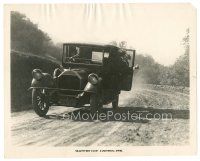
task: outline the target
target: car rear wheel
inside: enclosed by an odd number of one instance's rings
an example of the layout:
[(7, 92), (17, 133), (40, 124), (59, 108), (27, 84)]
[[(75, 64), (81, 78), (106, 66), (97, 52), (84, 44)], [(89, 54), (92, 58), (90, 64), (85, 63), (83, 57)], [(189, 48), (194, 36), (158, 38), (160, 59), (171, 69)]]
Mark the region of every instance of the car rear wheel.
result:
[(119, 100), (119, 95), (118, 95), (116, 96), (115, 97), (113, 101), (112, 100), (112, 105), (113, 109), (118, 109), (119, 108), (118, 104)]
[(32, 105), (35, 112), (35, 113), (41, 117), (44, 117), (47, 113), (49, 109), (49, 103), (48, 98), (46, 94), (45, 90), (41, 89), (33, 89), (32, 92)]

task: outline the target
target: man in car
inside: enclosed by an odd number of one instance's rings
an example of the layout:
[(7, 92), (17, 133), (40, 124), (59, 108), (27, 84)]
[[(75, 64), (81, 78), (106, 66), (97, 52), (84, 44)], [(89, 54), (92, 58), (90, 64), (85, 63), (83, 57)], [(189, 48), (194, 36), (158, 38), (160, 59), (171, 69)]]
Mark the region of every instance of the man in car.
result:
[(69, 60), (75, 62), (77, 58), (80, 58), (80, 48), (78, 47), (74, 48), (77, 49), (74, 51), (76, 52), (72, 54), (74, 55), (70, 57)]

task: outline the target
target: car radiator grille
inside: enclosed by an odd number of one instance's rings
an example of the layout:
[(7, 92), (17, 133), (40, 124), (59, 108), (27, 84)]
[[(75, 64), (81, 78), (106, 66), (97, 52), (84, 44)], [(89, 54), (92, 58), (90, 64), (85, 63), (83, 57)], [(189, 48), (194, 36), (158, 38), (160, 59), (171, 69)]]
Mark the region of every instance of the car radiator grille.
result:
[(78, 77), (77, 76), (65, 75), (66, 76), (61, 76), (59, 79), (58, 84), (59, 88), (67, 89), (80, 90), (80, 81)]

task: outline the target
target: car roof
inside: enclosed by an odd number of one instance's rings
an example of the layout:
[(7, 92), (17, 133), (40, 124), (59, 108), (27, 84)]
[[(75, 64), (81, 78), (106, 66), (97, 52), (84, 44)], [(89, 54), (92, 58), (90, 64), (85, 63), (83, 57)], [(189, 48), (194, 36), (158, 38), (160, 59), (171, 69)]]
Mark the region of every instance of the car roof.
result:
[(62, 44), (65, 45), (71, 45), (86, 46), (98, 47), (107, 48), (105, 47), (115, 48), (119, 49), (120, 48), (116, 46), (111, 44), (97, 43), (92, 43), (78, 42), (70, 42)]

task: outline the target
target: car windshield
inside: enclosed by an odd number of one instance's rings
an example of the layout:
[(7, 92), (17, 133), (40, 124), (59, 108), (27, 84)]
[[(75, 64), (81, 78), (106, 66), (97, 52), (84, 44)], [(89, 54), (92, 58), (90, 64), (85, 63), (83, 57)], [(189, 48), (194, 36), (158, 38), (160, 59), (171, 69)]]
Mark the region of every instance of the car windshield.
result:
[(103, 60), (103, 56), (104, 52), (102, 48), (92, 47), (79, 46), (71, 45), (65, 45), (64, 48), (64, 57), (63, 61), (66, 63), (78, 63), (95, 64), (102, 64)]

